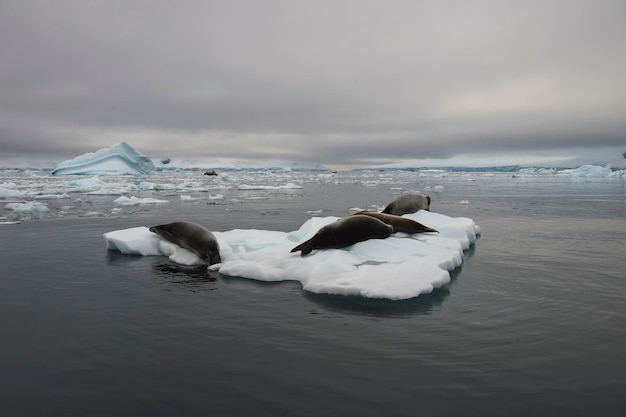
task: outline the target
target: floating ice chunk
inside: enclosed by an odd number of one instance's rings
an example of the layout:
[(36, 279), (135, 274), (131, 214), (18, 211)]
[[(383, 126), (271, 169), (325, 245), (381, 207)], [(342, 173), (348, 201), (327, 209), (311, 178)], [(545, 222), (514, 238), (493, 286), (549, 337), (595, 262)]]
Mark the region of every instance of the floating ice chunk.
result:
[(297, 189), (301, 189), (304, 187), (291, 183), (287, 183), (287, 184), (280, 186), (251, 185), (243, 184), (238, 187), (239, 190), (282, 190)]
[(116, 205), (133, 205), (156, 204), (163, 204), (170, 202), (167, 200), (163, 200), (152, 198), (140, 198), (133, 196), (130, 197), (122, 196), (113, 201)]
[(155, 188), (156, 184), (151, 182), (140, 182), (138, 186), (140, 190), (145, 191), (155, 190)]
[[(213, 265), (209, 268), (226, 275), (266, 281), (297, 280), (302, 284), (304, 290), (317, 293), (356, 295), (373, 298), (400, 299), (412, 298), (449, 283), (450, 279), (449, 271), (458, 267), (463, 261), (463, 251), (473, 244), (481, 229), (469, 218), (454, 218), (431, 212), (422, 211), (405, 216), (437, 229), (440, 233), (410, 235), (397, 233), (388, 238), (364, 241), (342, 249), (317, 250), (305, 257), (289, 252), (293, 247), (314, 235), (321, 227), (336, 221), (338, 217), (312, 217), (297, 230), (287, 233), (277, 231), (240, 229), (213, 233), (220, 243), (222, 264)], [(163, 254), (170, 257), (173, 261), (189, 265), (203, 263), (198, 257), (168, 242), (144, 228), (134, 228), (104, 234), (108, 249), (116, 249), (124, 253), (151, 255)], [(155, 239), (162, 240), (157, 245)]]
[(98, 188), (105, 185), (105, 181), (102, 181), (100, 177), (96, 175), (96, 176), (67, 181), (66, 183), (69, 187), (86, 188)]
[(21, 191), (15, 189), (9, 188), (0, 187), (0, 199), (9, 199), (22, 198), (23, 196), (22, 192), (19, 192)]
[(38, 195), (34, 197), (37, 200), (51, 200), (68, 199), (70, 198), (69, 194), (65, 193), (61, 193), (63, 194), (48, 194)]
[(98, 190), (103, 187), (107, 184), (101, 180), (99, 176), (92, 176), (94, 177), (83, 178), (76, 180), (67, 181), (66, 185), (68, 188), (67, 192), (76, 193), (85, 193), (94, 191)]
[(172, 243), (153, 233), (146, 226), (132, 228), (104, 233), (104, 236), (108, 250), (117, 250), (124, 254), (148, 256), (163, 255), (167, 256), (173, 261), (185, 265), (200, 265), (206, 263), (191, 252)]
[(13, 214), (19, 217), (32, 216), (36, 217), (44, 214), (50, 211), (46, 204), (40, 202), (30, 201), (32, 202), (20, 203), (10, 203), (5, 205), (5, 209), (12, 210)]
[(180, 195), (180, 200), (183, 202), (194, 202), (200, 200), (199, 198), (190, 196), (188, 195)]
[(149, 231), (148, 227), (136, 227), (133, 228), (109, 232), (104, 234), (108, 250), (118, 250), (125, 254), (149, 256), (150, 255), (161, 255), (162, 251), (158, 248), (162, 239), (157, 235)]
[(155, 169), (154, 165), (150, 158), (133, 148), (125, 142), (121, 142), (109, 148), (101, 149), (93, 153), (87, 153), (78, 156), (70, 160), (63, 161), (54, 168), (52, 172), (53, 175), (68, 175), (119, 174), (125, 173), (140, 174), (149, 173)]

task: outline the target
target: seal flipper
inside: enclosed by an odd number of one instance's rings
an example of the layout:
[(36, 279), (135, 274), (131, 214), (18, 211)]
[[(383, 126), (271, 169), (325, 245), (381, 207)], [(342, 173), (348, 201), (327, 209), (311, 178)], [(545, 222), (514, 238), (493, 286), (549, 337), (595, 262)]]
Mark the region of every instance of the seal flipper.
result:
[(314, 248), (314, 245), (312, 241), (314, 239), (310, 239), (293, 248), (290, 252), (291, 253), (298, 252), (296, 251), (301, 251), (301, 256), (304, 256), (310, 253), (311, 253)]
[(420, 227), (418, 231), (414, 233), (421, 233), (430, 232), (439, 233), (439, 231), (437, 230), (424, 225), (418, 222), (415, 223), (418, 223)]

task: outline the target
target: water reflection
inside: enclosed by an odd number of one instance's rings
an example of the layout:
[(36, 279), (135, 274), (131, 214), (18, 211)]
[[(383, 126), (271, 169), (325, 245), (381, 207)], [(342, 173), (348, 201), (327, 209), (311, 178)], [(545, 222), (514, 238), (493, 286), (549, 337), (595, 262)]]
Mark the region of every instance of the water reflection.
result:
[(216, 290), (215, 282), (219, 276), (217, 272), (208, 270), (206, 265), (194, 266), (186, 266), (165, 262), (160, 262), (152, 265), (153, 276), (156, 280), (162, 283), (194, 292), (207, 291)]
[(443, 287), (434, 290), (431, 294), (425, 294), (406, 300), (369, 299), (365, 297), (352, 295), (348, 296), (323, 294), (316, 294), (307, 292), (303, 293), (306, 299), (322, 307), (327, 310), (343, 313), (353, 313), (371, 316), (394, 317), (408, 316), (418, 314), (428, 314), (439, 307), (450, 294), (449, 288)]

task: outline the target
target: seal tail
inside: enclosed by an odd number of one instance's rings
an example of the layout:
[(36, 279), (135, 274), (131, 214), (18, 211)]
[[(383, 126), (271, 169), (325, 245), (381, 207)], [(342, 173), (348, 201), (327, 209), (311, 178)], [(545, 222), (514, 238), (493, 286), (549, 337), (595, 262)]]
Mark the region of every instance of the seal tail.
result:
[(313, 246), (312, 238), (293, 248), (290, 252), (293, 253), (299, 251), (301, 251), (301, 256), (304, 256), (308, 254), (314, 249), (314, 244)]

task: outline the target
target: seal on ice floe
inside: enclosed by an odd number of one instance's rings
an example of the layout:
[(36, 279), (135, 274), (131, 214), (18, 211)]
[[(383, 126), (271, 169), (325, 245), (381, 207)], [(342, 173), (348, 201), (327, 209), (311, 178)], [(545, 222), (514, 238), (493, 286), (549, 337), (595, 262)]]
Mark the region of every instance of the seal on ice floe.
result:
[(367, 211), (360, 211), (352, 215), (365, 215), (374, 217), (393, 227), (394, 232), (401, 232), (409, 234), (432, 232), (439, 232), (435, 229), (431, 228), (411, 219), (395, 215), (377, 212)]
[(292, 249), (291, 252), (301, 251), (301, 256), (305, 256), (313, 250), (319, 249), (340, 248), (346, 247), (356, 243), (370, 239), (383, 239), (389, 237), (393, 232), (393, 227), (374, 217), (363, 215), (351, 215), (338, 220), (321, 228), (312, 238)]
[(421, 193), (410, 193), (402, 195), (387, 205), (381, 213), (391, 214), (399, 216), (404, 214), (415, 213), (421, 209), (430, 211), (431, 198)]
[(220, 263), (221, 259), (219, 251), (219, 244), (213, 233), (202, 226), (191, 222), (181, 221), (172, 223), (154, 226), (149, 228), (151, 232), (155, 233), (173, 243), (194, 253), (209, 265)]

